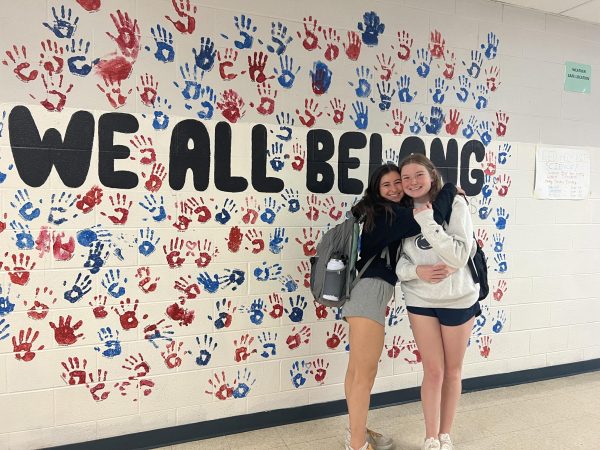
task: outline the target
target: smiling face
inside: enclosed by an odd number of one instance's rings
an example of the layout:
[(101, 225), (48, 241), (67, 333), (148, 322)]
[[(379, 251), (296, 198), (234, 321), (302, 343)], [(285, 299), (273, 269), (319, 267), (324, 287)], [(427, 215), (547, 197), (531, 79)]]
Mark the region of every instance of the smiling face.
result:
[(402, 184), (401, 177), (399, 173), (395, 171), (390, 171), (381, 177), (379, 185), (379, 195), (383, 198), (391, 202), (396, 203), (400, 202), (404, 196), (404, 192), (402, 188)]
[(405, 193), (412, 198), (415, 202), (422, 203), (430, 202), (430, 192), (433, 180), (429, 172), (425, 166), (415, 163), (409, 163), (402, 167), (401, 175), (402, 187)]

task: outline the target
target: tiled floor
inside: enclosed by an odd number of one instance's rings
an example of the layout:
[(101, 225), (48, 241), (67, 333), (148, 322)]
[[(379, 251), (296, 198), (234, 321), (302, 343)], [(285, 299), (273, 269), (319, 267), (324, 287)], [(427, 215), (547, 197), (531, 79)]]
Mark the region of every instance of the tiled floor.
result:
[[(463, 395), (453, 431), (456, 450), (469, 450), (600, 449), (600, 371), (585, 374), (504, 388), (488, 390)], [(232, 435), (162, 448), (172, 450), (246, 450), (279, 449), (302, 450), (343, 450), (342, 431), (347, 420), (346, 415), (332, 418), (294, 424)], [(369, 426), (393, 437), (396, 443), (395, 449), (418, 450), (423, 437), (424, 429), (419, 402), (370, 411)]]

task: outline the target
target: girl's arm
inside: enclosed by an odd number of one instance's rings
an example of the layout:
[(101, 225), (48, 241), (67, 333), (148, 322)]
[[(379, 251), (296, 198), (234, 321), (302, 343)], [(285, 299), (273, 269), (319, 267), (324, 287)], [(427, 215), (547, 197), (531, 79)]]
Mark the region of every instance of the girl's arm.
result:
[(422, 233), (434, 250), (445, 264), (454, 268), (460, 268), (465, 266), (471, 254), (474, 242), (473, 233), (473, 227), (470, 214), (467, 203), (461, 198), (457, 198), (453, 204), (453, 212), (446, 230), (434, 220), (432, 210), (424, 210), (415, 215), (416, 221), (420, 224)]

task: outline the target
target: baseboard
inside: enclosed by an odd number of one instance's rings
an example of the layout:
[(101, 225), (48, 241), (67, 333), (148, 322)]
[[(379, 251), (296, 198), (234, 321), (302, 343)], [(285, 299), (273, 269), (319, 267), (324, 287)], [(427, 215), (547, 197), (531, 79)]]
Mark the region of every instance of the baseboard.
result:
[[(347, 412), (345, 399), (330, 402), (276, 410), (219, 419), (125, 435), (68, 445), (53, 447), (53, 449), (76, 450), (100, 450), (113, 449), (126, 450), (155, 448), (242, 432), (341, 415)], [(507, 373), (484, 376), (463, 380), (463, 391), (468, 392), (509, 386), (596, 371), (600, 371), (600, 358), (579, 362)], [(419, 400), (419, 387), (405, 389), (375, 394), (371, 396), (371, 408), (380, 408)]]

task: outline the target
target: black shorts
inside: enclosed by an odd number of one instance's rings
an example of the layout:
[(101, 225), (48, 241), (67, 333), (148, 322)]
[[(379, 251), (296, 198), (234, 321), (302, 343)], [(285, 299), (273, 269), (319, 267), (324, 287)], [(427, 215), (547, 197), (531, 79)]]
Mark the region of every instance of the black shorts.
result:
[(443, 308), (429, 308), (408, 306), (407, 311), (413, 314), (434, 317), (438, 319), (441, 325), (448, 326), (458, 326), (464, 324), (473, 317), (478, 317), (481, 313), (479, 301), (476, 301), (471, 307), (459, 309)]

